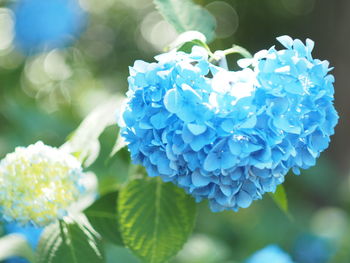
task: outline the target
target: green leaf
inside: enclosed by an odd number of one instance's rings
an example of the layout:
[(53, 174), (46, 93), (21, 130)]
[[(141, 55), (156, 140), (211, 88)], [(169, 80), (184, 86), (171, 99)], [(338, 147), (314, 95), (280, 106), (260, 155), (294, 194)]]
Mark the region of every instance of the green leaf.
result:
[(118, 152), (127, 145), (126, 142), (123, 137), (122, 138), (120, 131), (118, 134), (118, 137), (116, 141), (115, 145), (114, 145), (109, 157), (111, 158)]
[(118, 131), (118, 127), (115, 125), (105, 129), (105, 131), (100, 135), (99, 140), (101, 146), (101, 150), (98, 157), (94, 163), (88, 169), (92, 171), (98, 176), (98, 190), (101, 196), (111, 192), (117, 191), (119, 189), (120, 185), (125, 183), (128, 178), (129, 166), (131, 161), (130, 158), (130, 154), (126, 147), (123, 148), (119, 151), (112, 157), (110, 157), (111, 152), (113, 147), (113, 143), (117, 140)]
[(85, 166), (90, 166), (97, 158), (99, 154), (100, 148), (99, 137), (107, 127), (117, 124), (117, 112), (120, 107), (122, 103), (123, 97), (118, 95), (112, 96), (109, 100), (105, 102), (92, 111), (82, 122), (69, 139), (61, 148), (62, 148), (72, 153), (76, 153), (77, 157), (83, 162)]
[(193, 46), (199, 46), (203, 47), (209, 51), (210, 51), (208, 46), (203, 42), (200, 40), (196, 39), (185, 43), (180, 47), (179, 46), (178, 51), (182, 51), (186, 53), (191, 53)]
[(176, 39), (176, 40), (171, 43), (166, 49), (167, 51), (175, 49), (179, 51), (182, 51), (186, 53), (191, 53), (192, 49), (192, 47), (196, 45), (202, 47), (206, 49), (210, 55), (213, 55), (209, 47), (206, 43), (206, 37), (201, 33), (197, 31), (188, 31), (179, 35)]
[(119, 229), (117, 211), (117, 204), (118, 192), (114, 192), (106, 194), (99, 199), (88, 208), (84, 212), (88, 219), (91, 224), (94, 228), (101, 236), (101, 237), (107, 241), (114, 243), (118, 245), (123, 245)]
[(34, 252), (30, 246), (27, 241), (22, 235), (18, 234), (12, 234), (4, 236), (0, 240), (0, 261), (2, 261), (11, 257), (16, 256), (22, 257), (27, 259), (28, 261), (33, 262), (35, 257)]
[(137, 255), (146, 262), (151, 263), (158, 263), (165, 262), (179, 251), (187, 240), (192, 231), (194, 225), (196, 212), (196, 205), (192, 197), (186, 194), (184, 190), (170, 183), (164, 183), (158, 178), (146, 178), (132, 181), (124, 188), (120, 192), (118, 201), (119, 219), (120, 228), (124, 243), (128, 247)]
[(37, 250), (37, 263), (60, 263), (64, 262), (75, 263), (104, 263), (104, 254), (101, 240), (97, 233), (85, 222), (69, 222), (60, 220), (59, 223), (53, 224), (45, 229), (41, 237)]
[(276, 193), (270, 193), (270, 195), (273, 200), (280, 209), (291, 219), (292, 219), (288, 209), (288, 202), (286, 193), (284, 188), (282, 184), (278, 186), (275, 192)]
[(193, 30), (199, 31), (205, 35), (208, 41), (213, 40), (215, 36), (216, 20), (207, 10), (202, 7), (198, 5), (193, 3), (192, 0), (153, 0), (156, 6), (159, 11), (168, 22), (173, 25), (176, 30), (180, 33), (188, 31)]

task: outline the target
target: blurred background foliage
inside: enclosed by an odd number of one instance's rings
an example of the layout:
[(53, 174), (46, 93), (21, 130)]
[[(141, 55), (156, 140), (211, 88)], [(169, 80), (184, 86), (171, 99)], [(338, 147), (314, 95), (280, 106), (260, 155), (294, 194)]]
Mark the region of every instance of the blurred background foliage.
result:
[[(350, 108), (348, 104), (349, 91), (348, 86), (350, 31), (350, 2), (346, 0), (325, 1), (321, 0), (232, 0), (220, 1), (198, 0), (194, 2), (207, 8), (217, 19), (217, 37), (210, 45), (212, 50), (225, 49), (235, 43), (255, 52), (275, 44), (275, 37), (286, 34), (302, 39), (311, 38), (316, 42), (314, 56), (329, 60), (335, 68), (333, 72), (336, 79), (336, 107), (341, 118), (330, 147), (319, 160), (316, 167), (303, 172), (301, 176), (288, 175), (285, 185), (291, 217), (287, 217), (266, 194), (262, 201), (255, 202), (249, 209), (242, 209), (237, 213), (231, 212), (211, 213), (206, 203), (201, 204), (194, 234), (172, 263), (226, 263), (241, 262), (255, 251), (271, 243), (278, 244), (299, 263), (350, 262), (350, 188), (349, 165), (350, 141), (348, 137), (350, 130)], [(13, 10), (17, 2), (0, 0), (0, 158), (20, 145), (28, 145), (39, 140), (54, 146), (60, 146), (90, 111), (116, 93), (124, 94), (127, 89), (128, 68), (136, 59), (151, 60), (176, 38), (177, 33), (157, 12), (151, 0), (80, 0), (83, 14), (71, 23), (80, 27), (74, 33), (75, 39), (71, 39), (55, 49), (48, 49), (43, 52), (25, 50), (20, 44), (21, 39), (15, 35), (15, 16)], [(100, 137), (102, 154), (91, 168), (100, 179), (100, 192), (104, 193), (117, 189), (127, 178), (130, 173), (128, 152), (124, 149), (108, 161), (108, 157), (117, 137), (117, 127), (110, 127)], [(110, 244), (106, 246), (108, 262), (139, 262), (125, 249)], [(229, 58), (230, 66), (234, 68), (236, 57)], [(27, 27), (33, 32), (37, 29)]]

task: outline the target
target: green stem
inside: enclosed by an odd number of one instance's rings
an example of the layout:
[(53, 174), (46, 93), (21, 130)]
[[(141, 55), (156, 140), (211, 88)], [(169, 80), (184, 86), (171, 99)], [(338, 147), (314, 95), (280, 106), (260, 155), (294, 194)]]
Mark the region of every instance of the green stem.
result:
[(64, 224), (63, 220), (59, 220), (58, 223), (59, 221), (59, 226), (61, 234), (62, 239), (64, 244), (66, 244), (66, 238), (64, 228)]
[(230, 48), (226, 50), (224, 50), (225, 55), (233, 54), (235, 53), (239, 54), (245, 58), (252, 58), (252, 56), (250, 52), (246, 49), (242, 47), (237, 45), (233, 45), (232, 48)]
[[(225, 56), (232, 54), (240, 54), (242, 57), (247, 58), (252, 58), (252, 56), (250, 52), (246, 49), (242, 47), (237, 45), (234, 45), (230, 48), (222, 51), (222, 54)], [(211, 53), (210, 56), (209, 62), (211, 62), (211, 63), (220, 61), (222, 58), (223, 57), (218, 57)]]

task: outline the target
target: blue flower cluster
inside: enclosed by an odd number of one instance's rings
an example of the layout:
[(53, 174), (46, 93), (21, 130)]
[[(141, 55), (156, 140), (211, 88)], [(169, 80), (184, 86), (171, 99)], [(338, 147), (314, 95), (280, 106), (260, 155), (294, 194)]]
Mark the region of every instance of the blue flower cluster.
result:
[(85, 14), (81, 8), (77, 0), (19, 0), (16, 4), (13, 9), (15, 17), (15, 41), (18, 48), (27, 53), (38, 52), (63, 47), (73, 42), (76, 36), (81, 30), (85, 23)]
[(159, 176), (166, 182), (172, 182), (183, 188), (198, 201), (208, 198), (212, 211), (236, 210), (250, 206), (253, 200), (260, 199), (265, 192), (273, 192), (284, 180), (285, 175), (291, 168), (297, 175), (300, 168), (305, 169), (313, 166), (320, 153), (327, 148), (338, 117), (333, 105), (333, 76), (329, 74), (328, 62), (312, 58), (311, 53), (314, 43), (308, 39), (305, 46), (300, 40), (293, 40), (288, 36), (277, 38), (286, 48), (278, 51), (273, 47), (268, 50), (259, 52), (251, 59), (240, 64), (252, 65), (234, 73), (209, 63), (206, 49), (194, 46), (191, 54), (173, 51), (157, 56), (157, 63), (136, 62), (130, 70), (128, 99), (123, 116), (122, 135), (126, 140), (134, 162), (145, 166), (149, 176)]
[(330, 262), (336, 251), (336, 247), (334, 243), (329, 239), (311, 234), (303, 234), (297, 238), (296, 242), (295, 242), (293, 254), (296, 262), (301, 263), (325, 263)]
[(247, 263), (293, 263), (293, 262), (290, 256), (280, 248), (276, 245), (270, 245), (253, 254), (249, 259), (244, 262)]

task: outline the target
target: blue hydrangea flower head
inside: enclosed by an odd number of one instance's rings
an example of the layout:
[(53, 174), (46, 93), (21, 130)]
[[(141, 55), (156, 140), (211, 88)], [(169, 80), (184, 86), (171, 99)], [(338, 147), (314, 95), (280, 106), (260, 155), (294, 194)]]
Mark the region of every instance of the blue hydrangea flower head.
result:
[(278, 51), (273, 47), (269, 50), (258, 52), (253, 59), (239, 62), (246, 65), (241, 71), (232, 72), (209, 63), (207, 51), (200, 47), (194, 47), (191, 54), (173, 51), (156, 57), (157, 63), (148, 63), (138, 60), (130, 70), (128, 98), (123, 116), (122, 136), (126, 139), (133, 161), (146, 167), (149, 176), (159, 176), (166, 182), (172, 182), (183, 188), (199, 202), (203, 199), (208, 199), (212, 211), (235, 210), (248, 207), (255, 199), (260, 199), (265, 192), (273, 192), (291, 168), (297, 175), (300, 168), (305, 169), (315, 164), (316, 159), (323, 150), (327, 148), (338, 117), (333, 105), (333, 76), (329, 74), (328, 62), (313, 59), (311, 55), (313, 43), (308, 39), (305, 46), (300, 40), (293, 40), (288, 37), (278, 38), (286, 48)]
[(10, 222), (16, 222), (23, 226), (31, 225), (39, 227), (45, 226), (65, 216), (69, 210), (71, 206), (75, 204), (85, 189), (82, 183), (83, 174), (80, 162), (73, 156), (59, 149), (45, 145), (41, 142), (25, 147), (17, 147), (13, 153), (7, 154), (5, 158), (0, 162), (0, 214), (3, 220)]
[(253, 254), (250, 258), (245, 261), (245, 263), (293, 263), (293, 262), (290, 256), (280, 248), (276, 245), (270, 245), (260, 250)]
[(15, 20), (15, 43), (19, 49), (26, 53), (30, 53), (50, 50), (56, 48), (60, 48), (71, 44), (82, 30), (85, 24), (86, 16), (82, 10), (77, 0), (19, 0), (13, 8)]
[(331, 257), (334, 255), (335, 250), (335, 244), (328, 239), (320, 237), (310, 234), (304, 234), (296, 239), (293, 255), (297, 263), (324, 263), (329, 262)]

